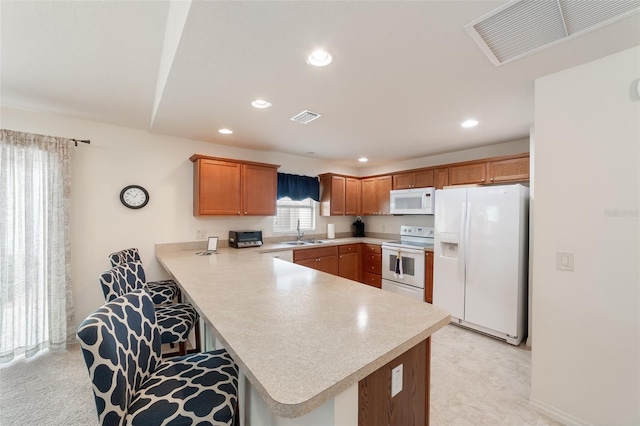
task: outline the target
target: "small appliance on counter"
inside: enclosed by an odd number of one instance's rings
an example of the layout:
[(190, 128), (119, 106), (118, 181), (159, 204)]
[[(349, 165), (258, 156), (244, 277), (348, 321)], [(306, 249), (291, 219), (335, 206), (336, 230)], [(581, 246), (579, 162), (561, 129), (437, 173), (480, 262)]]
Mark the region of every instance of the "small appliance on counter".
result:
[(360, 216), (358, 216), (353, 224), (354, 228), (354, 237), (365, 237), (365, 230), (364, 232), (365, 225)]
[(247, 231), (229, 231), (229, 246), (235, 248), (239, 248), (258, 247), (263, 244), (262, 239), (262, 231), (245, 230)]

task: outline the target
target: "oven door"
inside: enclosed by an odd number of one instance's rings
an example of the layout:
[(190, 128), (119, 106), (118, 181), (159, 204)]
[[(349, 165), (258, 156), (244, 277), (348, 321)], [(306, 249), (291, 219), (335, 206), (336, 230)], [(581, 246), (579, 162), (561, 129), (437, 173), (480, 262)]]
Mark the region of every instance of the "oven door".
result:
[[(424, 250), (417, 249), (392, 247), (383, 245), (382, 250), (382, 278), (387, 280), (405, 284), (419, 288), (424, 288), (425, 278), (425, 254)], [(396, 270), (398, 254), (400, 255), (402, 266), (402, 276)]]

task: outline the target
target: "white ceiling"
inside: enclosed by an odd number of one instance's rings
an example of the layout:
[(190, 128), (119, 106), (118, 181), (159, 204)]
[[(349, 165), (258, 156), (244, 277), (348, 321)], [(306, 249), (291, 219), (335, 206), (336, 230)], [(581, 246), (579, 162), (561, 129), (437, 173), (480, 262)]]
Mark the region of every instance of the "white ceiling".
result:
[[(1, 103), (8, 106), (60, 113), (79, 118), (142, 129), (157, 133), (247, 148), (274, 151), (326, 160), (358, 168), (357, 157), (368, 156), (371, 166), (528, 137), (534, 109), (534, 79), (599, 58), (640, 44), (640, 14), (635, 14), (613, 24), (497, 68), (484, 55), (462, 26), (502, 5), (506, 1), (285, 1), (192, 1), (183, 28), (178, 13), (190, 4), (182, 1), (175, 10), (168, 1), (1, 1)], [(322, 69), (306, 65), (305, 55), (319, 46), (332, 50), (336, 60)], [(306, 108), (323, 116), (305, 126), (288, 119)], [(250, 106), (253, 98), (267, 98), (274, 106), (262, 111)], [(472, 116), (481, 122), (475, 129), (461, 129), (460, 122)], [(224, 126), (234, 130), (234, 135), (221, 135), (216, 131)]]

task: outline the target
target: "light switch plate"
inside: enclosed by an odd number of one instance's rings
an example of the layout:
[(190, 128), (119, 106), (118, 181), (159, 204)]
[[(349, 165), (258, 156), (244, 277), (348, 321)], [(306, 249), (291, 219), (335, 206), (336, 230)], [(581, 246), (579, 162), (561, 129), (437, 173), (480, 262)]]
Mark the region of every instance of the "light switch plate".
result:
[(391, 381), (391, 397), (393, 397), (399, 393), (402, 389), (403, 385), (403, 364), (399, 365), (392, 370)]
[(558, 270), (569, 271), (574, 271), (574, 253), (560, 252), (556, 252), (556, 266)]

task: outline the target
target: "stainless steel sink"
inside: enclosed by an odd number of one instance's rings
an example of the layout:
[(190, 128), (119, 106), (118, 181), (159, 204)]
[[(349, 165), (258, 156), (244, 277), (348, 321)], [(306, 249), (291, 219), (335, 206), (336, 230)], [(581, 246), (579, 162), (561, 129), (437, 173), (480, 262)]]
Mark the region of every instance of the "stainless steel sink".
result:
[(283, 242), (280, 244), (293, 245), (299, 245), (297, 246), (304, 245), (313, 245), (327, 243), (327, 241), (321, 240), (307, 240), (303, 241), (291, 241)]

